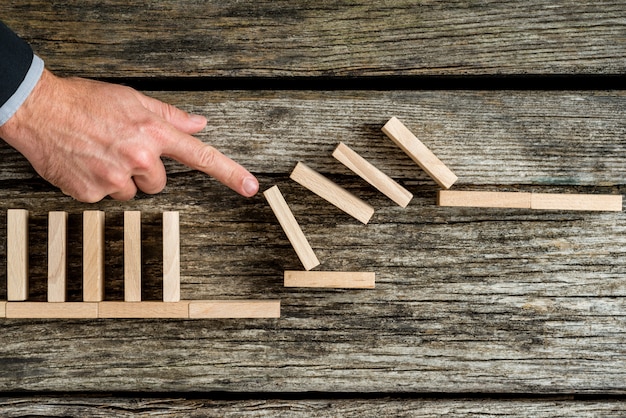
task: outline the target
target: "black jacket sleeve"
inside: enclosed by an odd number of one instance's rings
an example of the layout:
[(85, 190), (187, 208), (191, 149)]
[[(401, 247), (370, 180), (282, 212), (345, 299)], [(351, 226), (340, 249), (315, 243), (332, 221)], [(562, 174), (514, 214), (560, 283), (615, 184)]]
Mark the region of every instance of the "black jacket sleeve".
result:
[(15, 93), (24, 80), (33, 60), (33, 52), (29, 44), (24, 41), (20, 38), (3, 23), (0, 21), (0, 107)]

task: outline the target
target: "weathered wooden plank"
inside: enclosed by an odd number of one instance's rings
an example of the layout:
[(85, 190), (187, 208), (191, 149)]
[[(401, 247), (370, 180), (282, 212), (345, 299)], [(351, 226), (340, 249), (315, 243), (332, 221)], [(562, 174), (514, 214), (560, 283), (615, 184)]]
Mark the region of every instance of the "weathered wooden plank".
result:
[(626, 4), (613, 0), (593, 2), (536, 0), (528, 1), (470, 2), (460, 1), (439, 3), (404, 0), (383, 4), (362, 0), (348, 2), (300, 2), (265, 0), (252, 2), (224, 1), (165, 0), (153, 3), (110, 0), (103, 2), (29, 0), (1, 2), (0, 17), (31, 42), (52, 69), (64, 74), (98, 77), (281, 76), (333, 76), (535, 74), (622, 74), (626, 68), (623, 25), (626, 20)]

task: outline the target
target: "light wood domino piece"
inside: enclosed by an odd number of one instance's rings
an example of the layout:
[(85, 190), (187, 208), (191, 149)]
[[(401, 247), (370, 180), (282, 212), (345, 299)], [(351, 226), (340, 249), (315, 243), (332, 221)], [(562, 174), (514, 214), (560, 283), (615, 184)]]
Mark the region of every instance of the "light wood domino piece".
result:
[(29, 211), (21, 209), (9, 209), (7, 212), (7, 299), (10, 301), (23, 301), (28, 299), (29, 289), (29, 237), (28, 235)]
[(291, 287), (328, 288), (355, 288), (370, 289), (375, 288), (375, 272), (350, 272), (328, 271), (284, 271), (284, 287)]

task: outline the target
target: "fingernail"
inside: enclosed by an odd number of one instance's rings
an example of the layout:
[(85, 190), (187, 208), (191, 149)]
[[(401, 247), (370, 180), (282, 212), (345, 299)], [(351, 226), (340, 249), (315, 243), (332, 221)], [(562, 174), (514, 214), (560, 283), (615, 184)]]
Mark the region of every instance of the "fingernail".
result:
[(190, 114), (190, 120), (194, 123), (201, 124), (199, 123), (204, 123), (206, 122), (206, 118), (203, 116), (195, 114)]
[(251, 197), (257, 193), (259, 189), (259, 185), (257, 180), (253, 177), (248, 177), (244, 180), (243, 185), (243, 189), (247, 196)]

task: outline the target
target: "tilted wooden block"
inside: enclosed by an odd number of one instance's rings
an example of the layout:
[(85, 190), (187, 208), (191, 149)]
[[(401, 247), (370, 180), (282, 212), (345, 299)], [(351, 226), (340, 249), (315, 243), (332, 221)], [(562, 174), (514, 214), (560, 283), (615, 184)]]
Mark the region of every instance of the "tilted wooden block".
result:
[(458, 179), (456, 175), (429, 149), (404, 125), (395, 117), (392, 117), (384, 126), (382, 130), (386, 135), (408, 155), (431, 177), (442, 187), (446, 189), (450, 188)]
[(126, 302), (137, 302), (141, 301), (141, 230), (141, 211), (124, 211), (124, 298)]
[(585, 211), (622, 211), (622, 195), (605, 195), (583, 194), (560, 194), (538, 193), (532, 193), (531, 200), (531, 208), (543, 210), (562, 210)]
[(67, 224), (68, 216), (67, 212), (58, 211), (54, 212), (49, 212), (48, 229), (48, 302), (65, 302), (66, 298), (67, 264)]
[(319, 265), (320, 263), (299, 225), (278, 187), (274, 186), (263, 193), (270, 206), (293, 247), (295, 251), (307, 271)]
[(163, 300), (166, 302), (176, 302), (180, 301), (180, 235), (179, 212), (168, 211), (163, 213)]
[(113, 301), (106, 301), (98, 303), (98, 317), (101, 318), (166, 318), (189, 318), (189, 301), (170, 302), (154, 301), (131, 302)]
[(299, 161), (289, 177), (314, 193), (323, 198), (363, 223), (367, 224), (371, 218), (374, 212), (374, 208), (357, 197), (307, 166)]
[(80, 318), (98, 318), (98, 303), (92, 302), (8, 302), (6, 305), (6, 318), (57, 318), (61, 319)]
[(463, 191), (441, 190), (438, 193), (438, 200), (437, 205), (442, 206), (471, 207), (508, 208), (523, 208), (530, 209), (531, 205), (531, 193), (525, 192), (501, 192), (479, 191)]
[(7, 299), (10, 301), (23, 301), (28, 299), (29, 287), (29, 262), (28, 239), (28, 233), (29, 211), (21, 209), (9, 209), (7, 212)]
[(85, 211), (83, 214), (83, 300), (86, 302), (95, 302), (102, 301), (104, 297), (105, 286), (104, 281), (104, 237), (105, 213), (101, 211)]
[(370, 289), (375, 288), (375, 272), (349, 272), (327, 271), (284, 271), (284, 287), (291, 287), (329, 288), (357, 288)]
[(366, 160), (346, 145), (342, 143), (339, 143), (332, 155), (339, 161), (389, 198), (403, 208), (407, 206), (413, 196), (410, 192), (403, 187)]
[(189, 301), (189, 317), (194, 319), (211, 318), (280, 318), (280, 300), (217, 300), (193, 301)]

